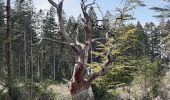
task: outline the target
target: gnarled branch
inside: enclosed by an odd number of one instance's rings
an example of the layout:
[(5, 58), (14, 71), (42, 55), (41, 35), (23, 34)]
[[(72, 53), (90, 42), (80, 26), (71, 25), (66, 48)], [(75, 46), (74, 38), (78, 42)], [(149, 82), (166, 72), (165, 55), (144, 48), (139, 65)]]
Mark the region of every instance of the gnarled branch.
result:
[[(63, 15), (63, 11), (62, 7), (63, 9), (63, 4), (64, 0), (61, 0), (58, 4), (53, 1), (54, 0), (48, 0), (50, 4), (54, 6), (57, 10), (58, 19), (59, 25), (60, 30), (61, 34), (63, 37), (67, 42), (67, 44), (76, 44), (76, 42), (72, 40), (66, 31), (64, 25)], [(75, 45), (71, 45), (71, 47), (72, 47), (74, 51), (76, 51), (77, 54), (80, 55), (82, 51), (82, 50), (81, 46)]]
[[(58, 9), (58, 5), (52, 0), (48, 0), (51, 5)], [(63, 0), (62, 1), (63, 3)]]
[(69, 46), (71, 46), (71, 44), (66, 43), (68, 42), (63, 42), (61, 41), (48, 38), (41, 38), (40, 43), (39, 41), (39, 45), (42, 41), (43, 40), (45, 40), (57, 43), (63, 44)]
[(113, 61), (111, 61), (110, 49), (107, 53), (107, 60), (104, 62), (103, 63), (101, 66), (101, 70), (98, 72), (91, 75), (91, 76), (87, 81), (87, 86), (90, 86), (92, 82), (98, 78), (98, 77), (103, 76), (107, 73), (109, 64)]
[(71, 39), (67, 33), (66, 32), (64, 26), (63, 13), (62, 6), (63, 8), (63, 1), (65, 0), (61, 0), (57, 5), (53, 0), (48, 0), (50, 4), (54, 6), (57, 10), (58, 19), (60, 31), (62, 35), (66, 40), (67, 42), (71, 43), (75, 42), (72, 40)]
[(100, 40), (106, 40), (106, 38), (94, 38), (93, 40), (92, 38), (92, 43)]
[(61, 41), (48, 38), (41, 38), (38, 44), (38, 45), (41, 44), (42, 41), (45, 40), (53, 42), (62, 44), (72, 48), (76, 54), (80, 55), (78, 49), (80, 48), (75, 48), (76, 43), (75, 45), (75, 43), (70, 43), (70, 44), (67, 42), (65, 42)]

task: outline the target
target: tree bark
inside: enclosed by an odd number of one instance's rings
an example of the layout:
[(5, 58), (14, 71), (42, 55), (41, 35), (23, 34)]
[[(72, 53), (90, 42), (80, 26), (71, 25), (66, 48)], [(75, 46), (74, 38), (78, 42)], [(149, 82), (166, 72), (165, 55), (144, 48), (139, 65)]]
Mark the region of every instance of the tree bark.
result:
[(19, 66), (18, 72), (18, 76), (20, 80), (21, 74), (21, 62), (20, 58), (21, 59), (19, 55), (19, 60), (18, 63), (19, 61), (18, 68)]
[(56, 66), (55, 68), (56, 64), (56, 60), (55, 62), (56, 58), (55, 60), (55, 55), (53, 55), (53, 78), (55, 82), (56, 76), (55, 77), (56, 71)]
[(41, 58), (40, 62), (41, 60), (40, 71), (40, 79), (42, 82), (43, 78), (43, 74), (44, 64), (44, 57), (43, 50), (41, 50)]
[(72, 40), (66, 32), (65, 30), (63, 17), (62, 14), (63, 8), (62, 10), (63, 2), (65, 0), (61, 0), (57, 5), (53, 0), (48, 0), (50, 4), (54, 6), (57, 10), (59, 26), (60, 28), (60, 32), (63, 37), (66, 41), (66, 44), (70, 46), (76, 54), (77, 58), (77, 60), (73, 68), (73, 72), (72, 77), (69, 83), (69, 90), (72, 96), (72, 99), (75, 100), (93, 100), (93, 97), (90, 96), (89, 91), (91, 84), (95, 79), (106, 74), (107, 70), (107, 67), (111, 61), (110, 62), (110, 58), (109, 53), (107, 53), (107, 57), (108, 59), (102, 64), (101, 69), (98, 73), (94, 73), (89, 79), (86, 79), (85, 75), (86, 75), (87, 62), (89, 57), (89, 52), (91, 48), (92, 36), (92, 22), (87, 13), (87, 8), (92, 5), (95, 4), (95, 0), (94, 1), (93, 3), (85, 5), (85, 2), (88, 0), (81, 0), (81, 6), (84, 17), (84, 22), (85, 28), (84, 26), (85, 36), (85, 42), (84, 44), (79, 42), (78, 40)]
[(27, 75), (27, 54), (26, 49), (27, 51), (26, 38), (26, 33), (24, 31), (24, 67), (25, 71), (24, 69), (25, 73), (24, 71), (25, 79), (26, 81)]
[(5, 42), (6, 46), (5, 44), (6, 54), (6, 59), (7, 73), (8, 76), (7, 80), (8, 94), (11, 100), (12, 99), (13, 99), (12, 87), (13, 83), (12, 85), (13, 81), (12, 73), (11, 58), (11, 11), (10, 0), (7, 0), (6, 4), (7, 3), (6, 9), (7, 13), (7, 23), (6, 38), (6, 44)]
[(33, 100), (33, 81), (34, 81), (33, 77), (34, 73), (33, 68), (33, 50), (32, 43), (33, 45), (32, 41), (33, 43), (33, 37), (31, 32), (31, 62), (30, 60), (31, 64), (30, 62), (31, 72), (31, 95), (30, 99)]
[(41, 79), (40, 78), (40, 74), (41, 76), (40, 71), (40, 54), (38, 52), (37, 57), (37, 63), (38, 61), (37, 66), (37, 78)]

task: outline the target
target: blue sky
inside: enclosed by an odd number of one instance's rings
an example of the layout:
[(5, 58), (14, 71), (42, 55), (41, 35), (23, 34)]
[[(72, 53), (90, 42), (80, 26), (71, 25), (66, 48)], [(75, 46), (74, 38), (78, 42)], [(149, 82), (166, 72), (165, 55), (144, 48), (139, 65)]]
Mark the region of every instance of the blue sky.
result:
[[(143, 24), (147, 22), (151, 22), (151, 21), (155, 23), (156, 24), (160, 23), (159, 22), (159, 20), (155, 18), (151, 17), (156, 14), (155, 12), (149, 9), (150, 8), (154, 6), (163, 7), (165, 5), (167, 5), (167, 2), (165, 2), (162, 0), (143, 0), (146, 5), (145, 7), (139, 7), (132, 11), (134, 15), (134, 17), (137, 19), (134, 21), (133, 22), (139, 21), (138, 20)], [(80, 5), (80, 0), (65, 0), (64, 3), (64, 10), (66, 13), (67, 17), (72, 16), (77, 17), (80, 13), (81, 12)], [(117, 7), (120, 7), (121, 5), (121, 1), (123, 0), (96, 0), (99, 5), (100, 6), (103, 13), (105, 13), (108, 9), (114, 16), (115, 12), (115, 8)], [(48, 2), (48, 0), (33, 0), (37, 11), (40, 9), (47, 10), (49, 9), (51, 5)], [(99, 14), (98, 12), (98, 16), (101, 16), (100, 12)], [(16, 0), (12, 0), (13, 3)], [(57, 2), (59, 0), (53, 0)]]

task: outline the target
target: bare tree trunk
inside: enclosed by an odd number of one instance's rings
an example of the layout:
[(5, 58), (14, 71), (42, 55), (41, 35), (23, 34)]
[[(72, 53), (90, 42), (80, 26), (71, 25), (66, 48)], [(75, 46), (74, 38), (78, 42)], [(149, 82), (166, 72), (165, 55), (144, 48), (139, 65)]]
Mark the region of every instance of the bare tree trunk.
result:
[(18, 68), (19, 66), (18, 73), (19, 78), (20, 80), (21, 72), (21, 66), (20, 55), (19, 57), (19, 61)]
[(33, 68), (33, 51), (32, 50), (33, 50), (32, 46), (33, 42), (32, 44), (33, 39), (32, 41), (33, 36), (32, 38), (32, 34), (31, 32), (31, 99), (29, 100), (33, 100), (33, 73), (34, 75)]
[(6, 8), (7, 12), (7, 23), (6, 38), (6, 46), (5, 44), (6, 52), (6, 61), (7, 71), (8, 77), (7, 82), (8, 92), (10, 99), (13, 99), (12, 87), (13, 83), (12, 71), (11, 60), (11, 10), (10, 12), (11, 9), (10, 4), (10, 0), (7, 0), (7, 4)]
[(40, 72), (40, 79), (42, 82), (43, 78), (43, 72), (44, 64), (44, 60), (43, 49), (41, 52), (41, 59)]
[(69, 89), (72, 96), (72, 99), (75, 100), (94, 100), (94, 97), (93, 92), (91, 88), (91, 83), (94, 79), (92, 78), (97, 78), (98, 76), (98, 75), (97, 73), (95, 77), (91, 77), (92, 80), (85, 79), (85, 73), (86, 75), (84, 67), (81, 66), (83, 66), (82, 64), (78, 62), (78, 63), (75, 64), (73, 73), (72, 78), (70, 82)]
[(24, 31), (24, 67), (25, 71), (24, 69), (25, 73), (24, 71), (25, 79), (26, 81), (27, 78), (27, 54), (26, 49), (27, 51), (26, 38), (26, 33)]
[(56, 76), (55, 77), (56, 71), (56, 67), (54, 66), (56, 66), (55, 62), (56, 64), (55, 59), (55, 55), (53, 55), (53, 78), (55, 82)]
[(51, 52), (50, 53), (50, 57), (52, 57), (51, 61), (50, 59), (51, 65), (51, 73), (50, 78), (53, 78), (54, 70), (53, 72), (54, 66), (53, 68), (54, 64), (53, 60), (54, 62), (54, 56), (53, 58), (54, 54), (53, 49), (53, 44), (54, 43), (50, 42), (50, 46)]
[(37, 63), (38, 61), (37, 65), (38, 69), (37, 67), (37, 76), (40, 80), (40, 58), (38, 53), (37, 55)]

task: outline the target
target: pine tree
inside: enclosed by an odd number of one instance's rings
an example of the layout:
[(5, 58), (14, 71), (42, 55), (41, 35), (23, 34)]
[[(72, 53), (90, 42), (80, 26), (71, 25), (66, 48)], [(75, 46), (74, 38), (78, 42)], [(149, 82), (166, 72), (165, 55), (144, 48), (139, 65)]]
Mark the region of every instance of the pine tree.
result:
[(79, 34), (77, 35), (79, 35), (78, 40), (82, 43), (84, 43), (84, 40), (83, 42), (85, 35), (84, 37), (85, 34), (83, 30), (84, 24), (83, 26), (82, 15), (80, 14), (77, 19), (78, 29)]
[[(32, 49), (31, 40), (34, 45), (37, 40), (36, 35), (37, 37), (35, 30), (36, 29), (35, 24), (35, 15), (34, 6), (32, 0), (26, 1), (25, 0), (22, 4), (20, 1), (21, 0), (16, 0), (13, 13), (12, 20), (12, 26), (13, 36), (12, 36), (14, 40), (13, 45), (12, 43), (13, 57), (14, 63), (13, 63), (15, 67), (15, 72), (21, 72), (20, 75), (25, 76), (25, 79), (29, 77), (30, 79), (31, 77), (31, 64), (32, 66), (31, 57), (31, 47)], [(20, 62), (20, 66), (25, 66), (25, 68), (19, 67), (18, 66), (19, 63), (18, 63), (20, 59), (25, 59)], [(15, 74), (19, 75), (18, 73)], [(22, 55), (24, 56), (21, 56)], [(19, 70), (21, 71), (18, 71)]]
[(88, 11), (89, 16), (91, 21), (93, 22), (91, 23), (93, 28), (93, 32), (92, 37), (95, 38), (99, 38), (101, 34), (100, 33), (97, 27), (98, 25), (98, 23), (97, 18), (98, 20), (97, 15), (93, 7), (90, 7)]
[(46, 17), (43, 21), (43, 25), (44, 23), (43, 30), (43, 37), (47, 38), (54, 39), (58, 30), (57, 29), (57, 25), (55, 21), (55, 17), (56, 13), (54, 12), (56, 12), (54, 8), (52, 6), (49, 11), (49, 13), (48, 11)]
[(104, 21), (103, 24), (104, 28), (108, 29), (109, 27), (113, 27), (114, 23), (114, 19), (112, 13), (111, 15), (110, 11), (107, 11), (104, 17), (104, 19), (105, 19), (108, 21)]
[(137, 30), (136, 33), (138, 36), (139, 44), (137, 45), (136, 52), (136, 56), (137, 54), (140, 58), (141, 57), (145, 55), (148, 55), (149, 54), (148, 50), (149, 51), (148, 47), (149, 49), (149, 38), (147, 34), (145, 33), (144, 29), (140, 23), (139, 21), (136, 26)]
[(67, 22), (65, 26), (66, 27), (66, 31), (71, 34), (69, 35), (73, 38), (77, 37), (76, 36), (77, 27), (79, 27), (78, 24), (73, 16), (69, 17)]
[(149, 49), (150, 53), (149, 54), (152, 59), (156, 58), (160, 58), (160, 52), (161, 54), (160, 47), (160, 32), (159, 28), (158, 28), (154, 25), (155, 24), (151, 22), (151, 23), (145, 25), (145, 34), (148, 36), (149, 40), (149, 42), (148, 40), (150, 47), (149, 45), (150, 48)]
[[(166, 50), (164, 51), (167, 51), (169, 53), (170, 48), (170, 21), (168, 20), (164, 26), (162, 30), (161, 37), (162, 35), (162, 45), (166, 45), (164, 46)], [(168, 57), (169, 55), (168, 53)]]
[[(40, 73), (44, 75), (40, 75), (41, 77), (46, 78), (53, 78), (55, 81), (55, 66), (56, 68), (55, 63), (56, 52), (55, 54), (56, 49), (54, 49), (55, 47), (54, 48), (54, 43), (50, 41), (44, 41), (42, 45), (42, 51), (41, 51), (42, 53), (43, 51), (44, 59), (42, 59), (44, 63), (43, 67), (41, 64), (40, 68), (40, 72), (41, 71), (43, 72)], [(56, 12), (54, 8), (55, 7), (51, 7), (49, 11), (48, 11), (46, 16), (44, 20), (43, 21), (43, 26), (42, 26), (43, 28), (42, 33), (43, 31), (42, 36), (44, 38), (46, 38), (54, 40), (54, 39), (58, 38), (57, 29), (58, 29), (57, 23), (55, 22), (55, 18)], [(43, 71), (44, 69), (46, 71)], [(51, 77), (48, 77), (49, 76)]]
[(40, 9), (38, 13), (36, 15), (36, 34), (42, 37), (43, 30), (43, 26), (44, 14), (43, 10)]

